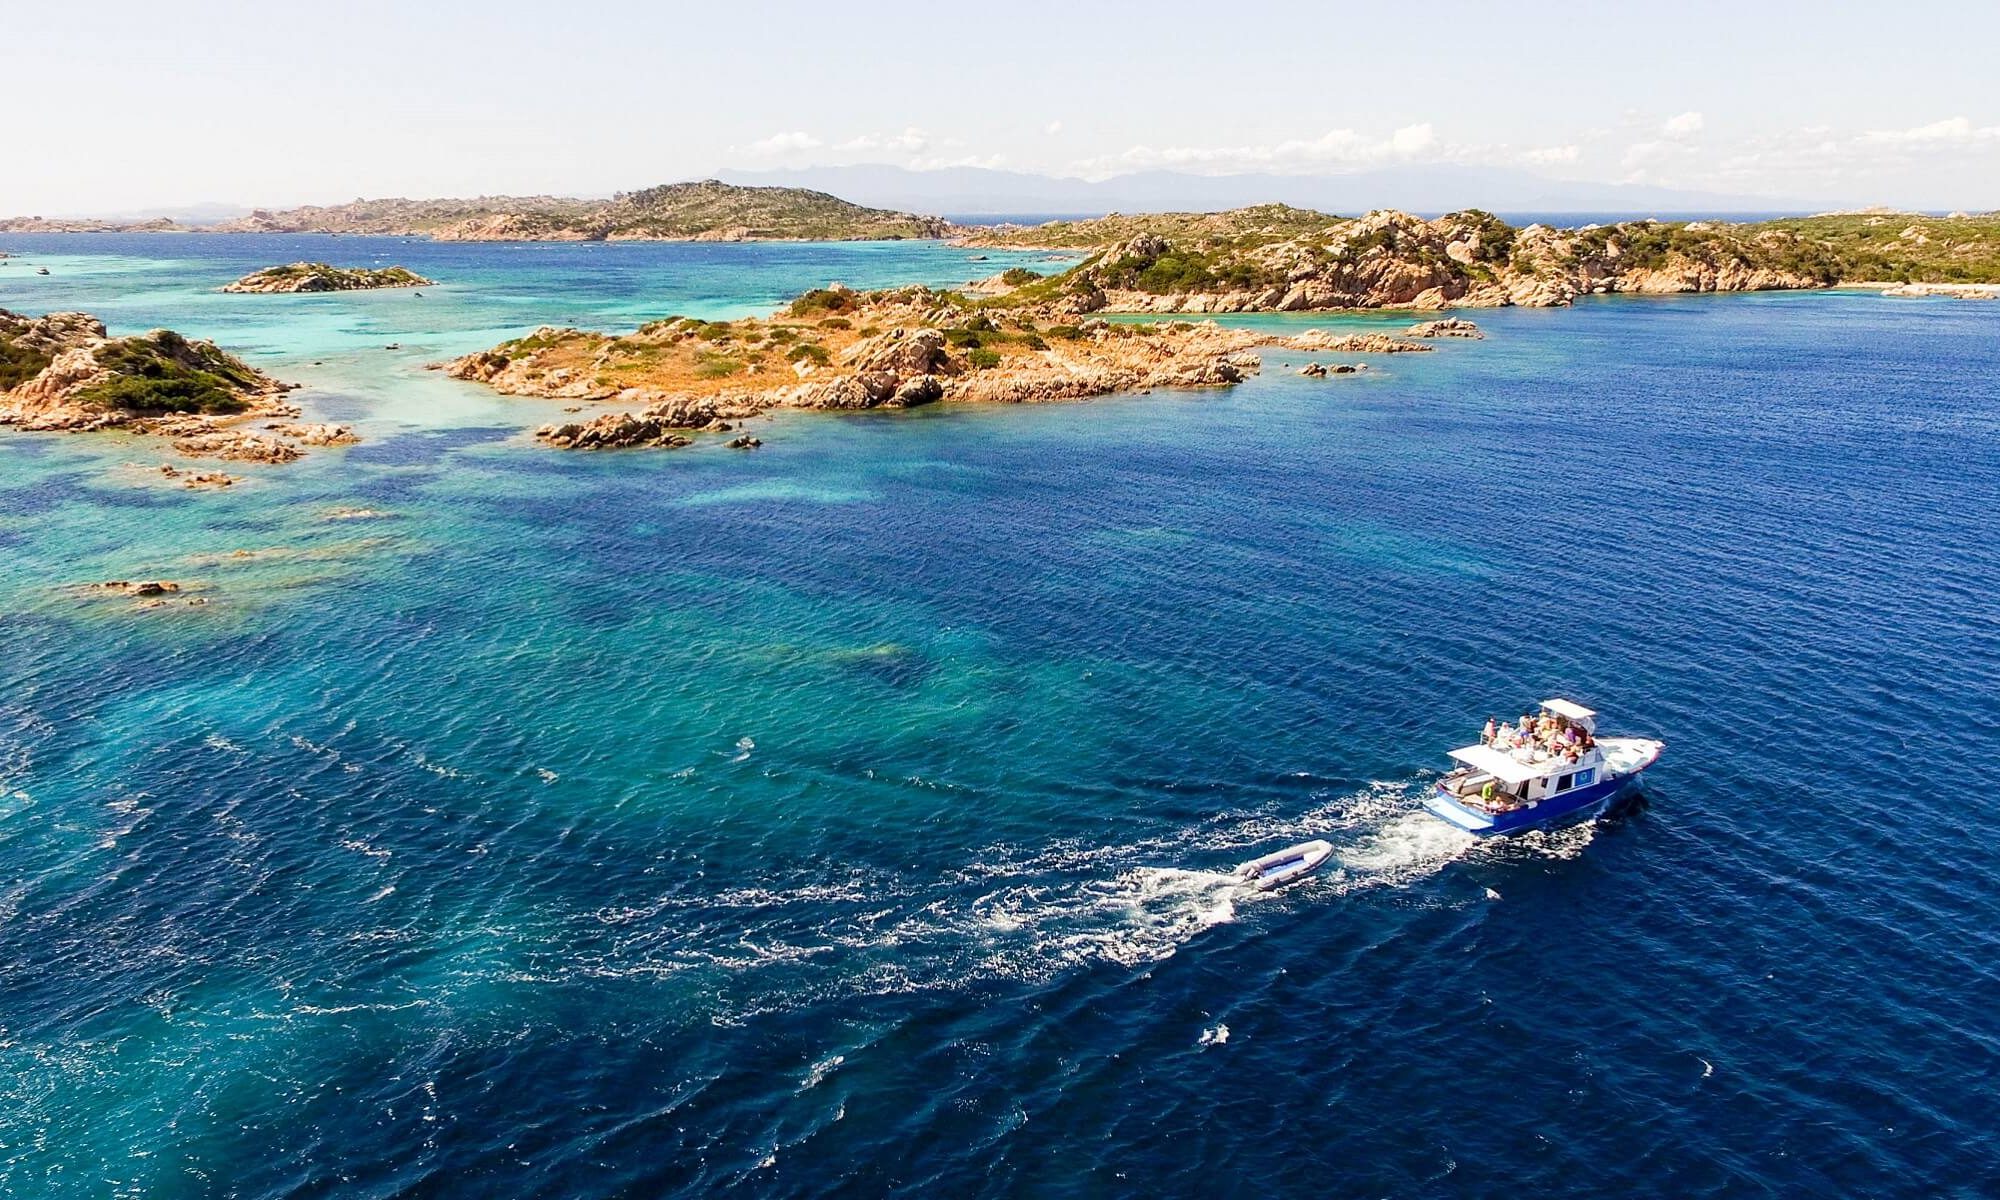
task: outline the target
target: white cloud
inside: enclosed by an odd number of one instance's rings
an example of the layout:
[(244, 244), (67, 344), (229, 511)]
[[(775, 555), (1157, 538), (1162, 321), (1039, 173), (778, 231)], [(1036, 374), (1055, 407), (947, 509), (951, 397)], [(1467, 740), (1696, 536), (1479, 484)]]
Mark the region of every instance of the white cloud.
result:
[(1668, 119), (1661, 127), (1661, 133), (1668, 138), (1679, 139), (1686, 139), (1700, 133), (1705, 125), (1704, 114), (1698, 111), (1687, 111)]
[(825, 144), (819, 138), (802, 131), (781, 132), (733, 149), (742, 152), (761, 156), (780, 155), (815, 149)]
[(1580, 155), (1580, 146), (1573, 144), (1528, 149), (1521, 154), (1522, 161), (1536, 166), (1551, 166), (1576, 162)]
[(1044, 128), (1045, 133), (1052, 136), (1060, 133), (1063, 128), (1063, 123), (1060, 119), (1049, 121)]
[(1981, 141), (2000, 140), (2000, 126), (1975, 127), (1969, 119), (1963, 116), (1957, 116), (1908, 129), (1896, 131), (1874, 131), (1862, 135), (1862, 141), (1873, 144), (1919, 147), (1963, 145)]
[(1315, 138), (1233, 146), (1133, 146), (1121, 154), (1078, 163), (1076, 168), (1090, 174), (1149, 168), (1172, 168), (1219, 173), (1242, 171), (1294, 172), (1334, 166), (1358, 167), (1400, 161), (1448, 157), (1431, 123), (1418, 123), (1396, 129), (1386, 137), (1370, 137), (1349, 129), (1333, 129)]
[(1390, 137), (1390, 146), (1395, 154), (1404, 157), (1413, 157), (1429, 150), (1437, 144), (1434, 127), (1428, 122), (1398, 128)]
[(928, 133), (912, 125), (899, 133), (890, 134), (878, 133), (862, 134), (838, 143), (833, 149), (844, 152), (921, 154), (930, 148), (933, 140)]

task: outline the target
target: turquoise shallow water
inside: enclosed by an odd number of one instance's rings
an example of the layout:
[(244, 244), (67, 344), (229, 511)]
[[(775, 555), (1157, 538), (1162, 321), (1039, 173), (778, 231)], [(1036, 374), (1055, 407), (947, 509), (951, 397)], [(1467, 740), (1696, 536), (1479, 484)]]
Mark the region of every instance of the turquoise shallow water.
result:
[[(13, 238), (0, 307), (97, 311), (120, 330), (170, 323), (303, 381), (310, 414), (355, 422), (369, 439), (201, 496), (151, 482), (157, 451), (116, 439), (0, 434), (0, 1175), (10, 1195), (145, 1196), (1264, 1193), (1280, 1160), (1334, 1194), (1987, 1194), (1996, 1154), (1984, 1109), (2000, 1059), (1986, 802), (1951, 775), (1996, 751), (2000, 309), (1842, 294), (1614, 301), (1477, 315), (1493, 336), (1324, 383), (1296, 378), (1290, 355), (1235, 392), (764, 423), (764, 449), (565, 456), (520, 436), (552, 408), (444, 380), (421, 364), (549, 321), (620, 326), (672, 311), (736, 315), (818, 282), (957, 281), (1011, 265), (933, 246), (429, 246), (342, 238)], [(1665, 738), (1643, 810), (1605, 826), (1477, 847), (1415, 811), (1417, 791), (1485, 716), (1553, 693), (1595, 703), (1610, 730)], [(322, 257), (403, 262), (443, 283), (413, 296), (223, 297), (208, 290), (257, 264)], [(1219, 875), (1244, 857), (1311, 835), (1335, 841), (1339, 867), (1278, 898), (1245, 897)], [(71, 583), (155, 575), (184, 580), (213, 604), (143, 612), (75, 596)]]

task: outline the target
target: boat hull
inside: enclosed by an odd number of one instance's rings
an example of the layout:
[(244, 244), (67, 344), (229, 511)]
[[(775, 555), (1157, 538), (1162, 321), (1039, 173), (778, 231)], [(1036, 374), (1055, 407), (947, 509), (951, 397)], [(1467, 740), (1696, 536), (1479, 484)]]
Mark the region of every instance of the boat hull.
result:
[(1317, 840), (1290, 847), (1243, 864), (1233, 873), (1259, 891), (1272, 891), (1296, 882), (1317, 870), (1332, 857), (1334, 848), (1326, 841)]
[(1646, 739), (1603, 739), (1607, 767), (1619, 770), (1598, 782), (1512, 811), (1490, 814), (1465, 805), (1439, 787), (1424, 800), (1425, 808), (1449, 823), (1476, 836), (1500, 836), (1595, 819), (1634, 790), (1640, 773), (1656, 759), (1663, 745)]

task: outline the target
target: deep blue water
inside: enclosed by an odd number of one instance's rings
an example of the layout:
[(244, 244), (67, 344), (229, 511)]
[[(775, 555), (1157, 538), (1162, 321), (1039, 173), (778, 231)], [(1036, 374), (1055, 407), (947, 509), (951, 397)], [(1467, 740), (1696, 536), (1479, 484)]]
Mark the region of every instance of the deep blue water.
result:
[[(357, 423), (370, 440), (199, 495), (148, 482), (158, 450), (120, 439), (0, 434), (0, 1192), (26, 1196), (1266, 1195), (1991, 1195), (2000, 1180), (1990, 1107), (2000, 1068), (2000, 900), (1978, 773), (1999, 751), (2000, 306), (1842, 294), (1597, 300), (1570, 310), (1473, 313), (1492, 336), (1317, 382), (1281, 352), (1244, 388), (1059, 406), (773, 420), (763, 450), (561, 455), (520, 437), (550, 410), (426, 374), (424, 359), (556, 319), (618, 326), (667, 311), (744, 312), (823, 280), (951, 279), (1001, 269), (936, 247), (365, 247), (442, 280), (430, 296), (218, 297), (207, 289), (257, 264), (362, 251), (303, 239), (11, 239), (0, 307), (75, 307), (216, 338), (308, 383), (306, 406)], [(1664, 738), (1640, 811), (1604, 825), (1478, 846), (1417, 811), (1416, 794), (1483, 719), (1553, 694), (1592, 703), (1608, 731)], [(1336, 842), (1339, 867), (1278, 897), (1245, 896), (1220, 874), (1247, 857), (1311, 835)], [(76, 596), (70, 584), (153, 575), (180, 579), (215, 602), (149, 612)]]

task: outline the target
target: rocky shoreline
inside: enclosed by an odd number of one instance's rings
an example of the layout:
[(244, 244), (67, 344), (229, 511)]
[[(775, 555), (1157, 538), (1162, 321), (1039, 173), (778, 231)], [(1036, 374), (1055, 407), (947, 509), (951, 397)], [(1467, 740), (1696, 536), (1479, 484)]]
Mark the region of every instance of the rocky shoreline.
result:
[(381, 268), (339, 268), (323, 262), (298, 262), (260, 269), (224, 286), (222, 292), (262, 294), (309, 293), (435, 286), (435, 281), (400, 266)]
[(1863, 282), (1843, 285), (1843, 287), (1881, 289), (1880, 294), (1886, 297), (1903, 298), (1934, 297), (1975, 300), (2000, 300), (2000, 284), (1983, 283), (1914, 283)]
[[(282, 423), (302, 414), (283, 398), (294, 386), (275, 380), (206, 341), (194, 341), (167, 329), (113, 339), (99, 320), (85, 313), (52, 313), (35, 319), (0, 309), (0, 424), (31, 431), (82, 433), (113, 430), (168, 439), (173, 450), (189, 457), (261, 463), (286, 463), (303, 456), (302, 446), (345, 444), (357, 440), (344, 426)], [(189, 485), (224, 484), (226, 479), (195, 473)], [(256, 419), (270, 421), (261, 433), (243, 426)], [(183, 478), (176, 468), (166, 478)]]
[(1116, 323), (1098, 319), (1066, 325), (1056, 313), (993, 309), (920, 286), (863, 294), (837, 286), (808, 293), (773, 317), (721, 323), (670, 317), (623, 336), (552, 327), (439, 366), (451, 377), (484, 384), (504, 394), (622, 405), (621, 411), (539, 427), (533, 436), (561, 449), (691, 445), (694, 434), (731, 432), (737, 422), (777, 409), (844, 411), (909, 408), (934, 403), (1045, 403), (1167, 388), (1228, 387), (1261, 370), (1257, 346), (1351, 353), (1425, 352), (1432, 346), (1377, 333), (1331, 335), (1315, 330), (1282, 337), (1205, 322)]

